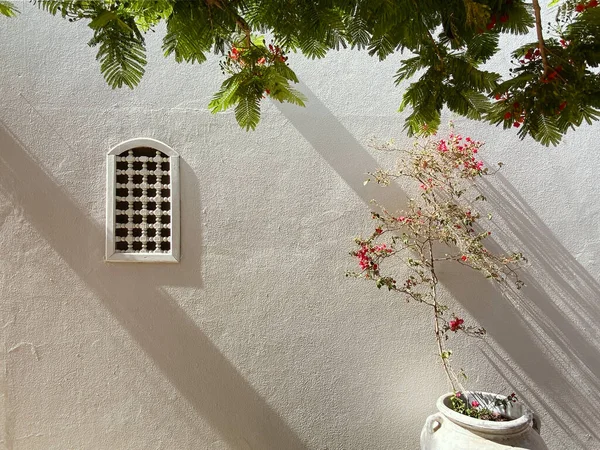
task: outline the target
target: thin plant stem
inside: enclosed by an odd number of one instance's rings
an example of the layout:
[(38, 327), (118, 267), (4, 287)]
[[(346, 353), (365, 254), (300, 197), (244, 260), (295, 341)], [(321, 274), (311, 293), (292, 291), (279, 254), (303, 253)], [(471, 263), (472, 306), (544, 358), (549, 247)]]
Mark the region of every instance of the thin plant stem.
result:
[(429, 246), (429, 255), (430, 271), (432, 278), (431, 291), (434, 315), (434, 327), (437, 345), (438, 347), (439, 355), (442, 361), (444, 370), (453, 391), (457, 391), (459, 387), (455, 381), (452, 372), (444, 346), (443, 337), (440, 326), (440, 306), (437, 300), (437, 285), (438, 281), (434, 266), (433, 249), (433, 245), (430, 238), (428, 242)]

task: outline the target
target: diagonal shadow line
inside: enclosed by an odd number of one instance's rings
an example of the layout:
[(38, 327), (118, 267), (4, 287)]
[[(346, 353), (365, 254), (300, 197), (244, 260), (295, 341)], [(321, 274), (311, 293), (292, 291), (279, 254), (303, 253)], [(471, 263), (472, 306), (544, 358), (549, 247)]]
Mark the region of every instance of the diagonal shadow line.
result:
[[(588, 341), (589, 337), (574, 324), (582, 322), (570, 318), (555, 304), (565, 298), (584, 309), (592, 322), (596, 319), (600, 320), (598, 309), (567, 285), (554, 267), (548, 267), (545, 262), (555, 253), (556, 260), (563, 259), (564, 268), (569, 265), (569, 271), (585, 271), (558, 241), (530, 208), (525, 205), (522, 198), (513, 198), (502, 194), (508, 188), (514, 195), (516, 191), (503, 177), (496, 175), (502, 190), (498, 190), (488, 183), (485, 187), (484, 193), (499, 216), (506, 220), (506, 225), (521, 243), (521, 250), (533, 261), (540, 264), (543, 270), (540, 274), (527, 267), (522, 275), (526, 285), (521, 291), (506, 292), (478, 277), (464, 281), (470, 274), (461, 271), (459, 277), (452, 276), (454, 269), (449, 270), (439, 278), (463, 307), (469, 311), (535, 384), (533, 387), (524, 377), (518, 377), (524, 385), (530, 385), (530, 393), (571, 439), (577, 440), (584, 449), (587, 444), (564, 421), (560, 414), (568, 416), (591, 436), (600, 440), (600, 434), (585, 410), (600, 402), (600, 349)], [(557, 299), (555, 290), (551, 295), (548, 291), (548, 285), (561, 285), (566, 287)], [(543, 401), (545, 396), (557, 401), (559, 410), (548, 401)], [(588, 292), (597, 291), (597, 286), (587, 286)], [(544, 284), (538, 281), (537, 276), (543, 280)]]
[(329, 165), (354, 191), (364, 203), (369, 204), (374, 200), (379, 204), (391, 210), (400, 209), (406, 205), (408, 198), (405, 192), (396, 184), (391, 184), (382, 190), (376, 183), (364, 184), (368, 173), (377, 171), (380, 167), (378, 163), (337, 119), (304, 83), (300, 82), (300, 89), (308, 98), (307, 107), (301, 108), (291, 104), (273, 102), (280, 111)]
[[(306, 449), (305, 445), (277, 413), (263, 399), (169, 295), (165, 294), (157, 280), (175, 280), (192, 287), (201, 274), (194, 271), (199, 266), (190, 260), (191, 272), (183, 269), (190, 256), (186, 254), (180, 265), (164, 265), (159, 268), (115, 266), (103, 263), (103, 230), (86, 215), (28, 153), (26, 148), (2, 121), (0, 127), (0, 187), (38, 232), (80, 278), (135, 340), (188, 402), (220, 435), (232, 448), (283, 449)], [(186, 197), (186, 204), (196, 201), (195, 192), (186, 192), (182, 191), (182, 197)], [(193, 178), (194, 174), (188, 166), (182, 166), (182, 178)], [(147, 276), (163, 270), (168, 272), (153, 280)], [(182, 279), (177, 271), (182, 271), (189, 280)]]
[[(517, 379), (521, 378), (520, 374), (509, 364), (504, 359), (498, 352), (490, 348), (488, 353), (484, 355), (488, 362), (505, 381), (510, 386), (510, 379)], [(557, 414), (552, 414), (553, 409), (549, 404), (548, 406), (550, 413), (555, 421), (562, 429), (566, 430), (567, 434), (573, 441), (578, 443), (583, 449), (590, 443), (584, 440), (580, 433), (574, 432), (570, 426)], [(538, 404), (547, 404), (546, 400), (537, 392), (533, 390), (529, 390), (525, 393), (515, 389), (518, 395), (518, 398), (529, 398), (533, 397)], [(510, 377), (506, 375), (510, 373)]]
[[(550, 230), (536, 214), (525, 206), (524, 200), (512, 185), (502, 176), (498, 175), (494, 185), (488, 184), (487, 190), (488, 196), (496, 202), (501, 210), (501, 214), (507, 218), (506, 227), (521, 241), (529, 244), (529, 253), (551, 277), (554, 284), (550, 287), (563, 292), (570, 297), (574, 297), (578, 300), (576, 304), (568, 303), (564, 305), (572, 314), (577, 315), (579, 320), (586, 322), (588, 326), (594, 326), (600, 321), (600, 305), (597, 300), (600, 293), (600, 283), (590, 275), (580, 263), (563, 247)], [(590, 311), (594, 311), (594, 317), (589, 316)], [(586, 308), (584, 315), (579, 308)]]
[[(538, 322), (547, 335), (551, 336), (554, 342), (562, 342), (565, 349), (578, 358), (591, 374), (600, 374), (600, 362), (598, 345), (598, 337), (588, 336), (588, 339), (582, 339), (582, 333), (573, 327), (563, 326), (565, 310), (587, 329), (594, 330), (600, 321), (600, 306), (597, 301), (589, 301), (600, 298), (600, 284), (589, 275), (585, 269), (559, 242), (549, 229), (533, 211), (527, 209), (523, 199), (504, 177), (496, 175), (496, 185), (488, 184), (486, 188), (486, 195), (497, 207), (496, 209), (505, 220), (505, 227), (525, 246), (528, 257), (540, 267), (545, 277), (543, 284), (533, 277), (531, 273), (526, 274), (526, 287), (523, 292), (529, 300), (523, 305), (533, 316), (543, 309), (543, 317)], [(560, 298), (561, 303), (560, 307), (547, 301), (551, 293)], [(593, 382), (599, 379), (594, 375)]]
[[(518, 379), (523, 385), (528, 386), (527, 394), (520, 397), (526, 401), (536, 400), (543, 409), (545, 414), (553, 419), (562, 429), (564, 433), (580, 443), (582, 449), (587, 447), (579, 434), (566, 424), (563, 416), (567, 416), (587, 433), (600, 440), (597, 429), (585, 410), (598, 402), (597, 392), (600, 386), (597, 376), (584, 368), (580, 360), (563, 341), (547, 322), (546, 314), (555, 312), (555, 307), (544, 293), (527, 286), (526, 299), (510, 299), (500, 294), (491, 286), (488, 293), (477, 288), (477, 293), (482, 297), (477, 299), (467, 295), (461, 298), (461, 303), (487, 330), (494, 339), (509, 355), (510, 362), (506, 361), (489, 345), (483, 355), (489, 360), (495, 360), (497, 364), (492, 367), (510, 367), (514, 363), (532, 380), (533, 384), (513, 370), (498, 371), (503, 376), (511, 371), (514, 375), (513, 382)], [(535, 314), (525, 311), (523, 306), (542, 301), (543, 312)], [(491, 296), (492, 310), (482, 314), (481, 299)], [(453, 292), (461, 289), (458, 280), (446, 279), (445, 284)], [(573, 333), (578, 331), (569, 324), (561, 327), (562, 331), (569, 328)], [(532, 324), (539, 328), (532, 330)], [(543, 398), (550, 398), (554, 403)]]
[[(586, 342), (586, 337), (553, 303), (551, 298), (532, 281), (525, 291), (526, 298), (520, 298), (518, 304), (505, 298), (499, 290), (477, 273), (462, 271), (457, 278), (452, 269), (438, 274), (442, 283), (482, 326), (486, 328), (498, 343), (510, 356), (540, 387), (543, 392), (552, 392), (561, 403), (562, 412), (570, 417), (590, 434), (600, 440), (600, 435), (590, 416), (580, 412), (594, 410), (599, 399), (583, 394), (587, 390), (600, 392), (600, 349)], [(336, 171), (366, 204), (374, 197), (382, 205), (392, 211), (405, 207), (407, 196), (398, 185), (390, 185), (390, 194), (385, 195), (363, 186), (364, 173), (378, 169), (376, 162), (307, 86), (301, 83), (301, 91), (309, 98), (305, 109), (283, 104), (275, 105), (329, 165)], [(553, 235), (545, 233), (540, 235), (539, 224), (528, 223), (529, 237), (538, 236), (533, 245), (539, 248), (559, 248), (563, 254), (569, 254)], [(557, 367), (554, 355), (547, 353), (548, 346), (561, 349), (561, 358), (567, 361), (571, 368), (577, 368), (584, 381), (577, 381), (575, 377), (569, 376), (567, 367)], [(544, 330), (544, 336), (538, 336), (532, 332), (530, 323), (516, 313), (516, 306), (522, 307), (531, 302), (535, 307), (538, 314), (529, 314), (526, 319)], [(536, 214), (523, 203), (521, 211), (512, 211), (509, 217), (519, 217), (523, 223)], [(550, 405), (542, 402), (546, 412), (554, 417), (559, 416)], [(572, 257), (568, 264), (577, 265), (572, 271), (586, 272)], [(506, 208), (511, 204), (500, 196), (494, 202)], [(572, 435), (572, 430), (558, 419), (566, 434)], [(556, 273), (549, 269), (544, 275), (550, 278), (556, 277)], [(535, 279), (532, 274), (526, 273), (525, 277), (529, 280)], [(490, 304), (494, 304), (493, 311), (490, 315)], [(598, 290), (593, 288), (597, 298)], [(575, 298), (582, 304), (581, 298)]]

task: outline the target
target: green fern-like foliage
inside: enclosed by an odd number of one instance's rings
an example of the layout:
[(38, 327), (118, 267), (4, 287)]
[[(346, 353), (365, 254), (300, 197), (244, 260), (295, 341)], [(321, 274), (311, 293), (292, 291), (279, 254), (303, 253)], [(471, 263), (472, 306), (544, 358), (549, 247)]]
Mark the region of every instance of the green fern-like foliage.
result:
[[(213, 51), (221, 56), (225, 80), (208, 107), (216, 113), (233, 107), (238, 123), (245, 129), (254, 129), (259, 122), (262, 101), (266, 98), (303, 105), (305, 100), (292, 86), (298, 80), (292, 69), (255, 36), (267, 33), (280, 53), (299, 52), (310, 58), (324, 58), (329, 51), (348, 47), (368, 52), (373, 58), (384, 59), (398, 52), (407, 52), (395, 76), (396, 83), (406, 88), (399, 110), (407, 113), (405, 126), (409, 133), (434, 132), (438, 127), (442, 110), (446, 108), (458, 114), (516, 130), (520, 137), (530, 136), (546, 145), (556, 145), (567, 131), (598, 119), (600, 115), (600, 97), (597, 68), (600, 63), (600, 10), (597, 0), (552, 0), (558, 11), (556, 27), (545, 40), (514, 49), (512, 76), (502, 80), (499, 74), (483, 70), (482, 66), (498, 53), (502, 34), (525, 34), (535, 26), (533, 8), (539, 0), (482, 0), (247, 0), (34, 0), (42, 9), (71, 21), (87, 21), (94, 35), (88, 44), (99, 47), (97, 56), (104, 78), (113, 87), (135, 87), (143, 76), (146, 63), (144, 33), (152, 31), (163, 21), (166, 25), (163, 47), (164, 55), (182, 63), (203, 63)], [(13, 15), (6, 0), (0, 0), (0, 13)]]
[(183, 0), (173, 2), (173, 8), (167, 23), (167, 32), (163, 41), (163, 49), (166, 56), (173, 55), (177, 62), (200, 63), (206, 61), (206, 53), (221, 46), (221, 51), (224, 52), (223, 43), (232, 39), (236, 32), (238, 18), (234, 10), (226, 7), (217, 2), (194, 2)]
[[(41, 0), (37, 3), (41, 8), (54, 15), (58, 14), (72, 22), (82, 20), (89, 20), (88, 25), (93, 31), (93, 38), (87, 43), (92, 47), (98, 46), (97, 59), (100, 63), (100, 69), (107, 83), (114, 88), (126, 86), (133, 88), (138, 85), (144, 73), (146, 63), (144, 38), (136, 20), (140, 18), (147, 25), (148, 15), (136, 16), (136, 11), (144, 9), (141, 1), (133, 2), (126, 4), (115, 1), (93, 0)], [(158, 24), (158, 18), (153, 22)]]
[(590, 68), (596, 68), (600, 62), (600, 9), (593, 6), (576, 11), (577, 3), (570, 9), (564, 7), (559, 10), (560, 24), (560, 39), (549, 39), (545, 41), (546, 62), (545, 66), (537, 41), (527, 44), (515, 50), (513, 56), (516, 66), (513, 70), (514, 77), (498, 85), (494, 92), (497, 101), (487, 117), (493, 123), (508, 128), (514, 127), (519, 129), (519, 136), (524, 137), (528, 135), (545, 145), (557, 145), (564, 134), (585, 122), (590, 124), (600, 117), (600, 74)]
[[(146, 62), (144, 40), (132, 18), (124, 20), (117, 17), (109, 19), (107, 25), (94, 24), (94, 20), (90, 23), (90, 27), (95, 28), (94, 37), (89, 41), (90, 46), (100, 46), (96, 57), (100, 62), (100, 68), (108, 84), (114, 88), (119, 88), (125, 85), (131, 88), (135, 87), (140, 81), (143, 75)], [(106, 19), (102, 16), (93, 19), (102, 22)]]
[(293, 71), (288, 67), (286, 62), (287, 58), (281, 49), (271, 44), (267, 47), (263, 40), (250, 41), (249, 46), (244, 47), (248, 42), (235, 46), (221, 65), (223, 72), (231, 75), (223, 83), (220, 90), (216, 93), (208, 108), (215, 113), (234, 107), (236, 119), (240, 126), (248, 130), (257, 128), (260, 118), (260, 107), (262, 99), (269, 97), (276, 101), (292, 103), (303, 107), (305, 99), (303, 95), (291, 87), (291, 83), (297, 83), (298, 79)]
[(3, 15), (7, 17), (13, 17), (17, 15), (18, 11), (18, 9), (10, 2), (6, 0), (0, 0), (0, 15)]

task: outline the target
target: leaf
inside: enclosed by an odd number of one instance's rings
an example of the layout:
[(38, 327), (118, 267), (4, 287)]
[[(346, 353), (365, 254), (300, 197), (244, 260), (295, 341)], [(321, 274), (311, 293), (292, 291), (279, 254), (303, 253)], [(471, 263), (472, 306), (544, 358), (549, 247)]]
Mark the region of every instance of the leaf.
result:
[(461, 93), (467, 101), (472, 109), (476, 111), (480, 115), (485, 113), (490, 110), (491, 104), (488, 98), (482, 93), (471, 90), (462, 90)]
[(93, 29), (101, 28), (107, 25), (109, 21), (116, 20), (120, 20), (117, 14), (111, 11), (106, 10), (101, 12), (98, 16), (91, 21), (88, 26)]
[[(210, 50), (217, 37), (224, 34), (231, 38), (232, 30), (227, 31), (212, 22), (210, 14), (204, 2), (191, 2), (185, 1), (175, 3), (167, 24), (167, 32), (163, 40), (163, 49), (165, 57), (174, 54), (176, 62), (201, 63), (206, 60), (205, 53)], [(219, 13), (214, 10), (214, 14)]]
[(347, 36), (352, 48), (362, 49), (367, 47), (371, 36), (366, 27), (366, 22), (362, 18), (358, 17), (350, 20), (346, 27), (347, 32)]
[[(113, 88), (119, 88), (125, 85), (132, 88), (139, 84), (144, 73), (146, 62), (144, 41), (138, 33), (127, 31), (112, 21), (102, 27), (95, 30), (94, 36), (88, 44), (93, 47), (99, 44), (99, 49), (96, 57), (100, 62), (100, 69), (107, 83)], [(138, 29), (131, 18), (130, 23), (126, 26), (130, 29)]]
[(556, 123), (555, 119), (550, 117), (541, 115), (539, 118), (537, 130), (532, 130), (532, 135), (535, 139), (543, 144), (543, 145), (548, 146), (551, 144), (555, 146), (560, 142), (562, 136)]
[(497, 86), (497, 80), (501, 77), (497, 73), (480, 70), (460, 55), (449, 55), (446, 60), (447, 70), (451, 73), (454, 85), (478, 91), (492, 92)]
[(483, 33), (472, 36), (474, 37), (467, 42), (467, 48), (465, 55), (468, 60), (478, 63), (483, 63), (490, 59), (498, 51), (499, 35), (496, 33)]
[(0, 15), (3, 15), (7, 17), (15, 17), (19, 11), (18, 10), (11, 2), (3, 0), (0, 0)]
[(385, 59), (389, 54), (393, 53), (395, 47), (390, 41), (386, 35), (383, 35), (372, 38), (368, 48), (370, 56), (377, 55), (380, 60)]
[(451, 354), (452, 356), (452, 351), (450, 350), (446, 350), (448, 351), (445, 351), (440, 354), (441, 358), (445, 360), (450, 358)]
[(586, 107), (582, 107), (581, 112), (583, 118), (586, 122), (587, 124), (591, 125), (592, 123), (600, 118), (600, 111), (597, 109), (590, 107), (584, 106)]
[(319, 40), (311, 37), (309, 37), (299, 42), (299, 46), (303, 54), (311, 58), (322, 58), (326, 55), (328, 48), (326, 44)]
[(237, 103), (237, 90), (239, 86), (235, 74), (223, 83), (220, 90), (214, 95), (208, 106), (212, 113), (216, 113), (222, 111), (224, 111)]
[(416, 57), (406, 59), (401, 62), (401, 66), (396, 73), (394, 79), (396, 85), (407, 79), (412, 77), (417, 71), (428, 66), (420, 56)]
[(260, 99), (247, 94), (248, 95), (240, 97), (239, 101), (235, 109), (235, 116), (238, 123), (241, 127), (248, 131), (250, 130), (254, 130), (258, 124), (260, 119)]
[(305, 107), (305, 103), (308, 99), (302, 93), (290, 87), (288, 90), (289, 93), (287, 98), (285, 100), (286, 102), (294, 104), (298, 106)]

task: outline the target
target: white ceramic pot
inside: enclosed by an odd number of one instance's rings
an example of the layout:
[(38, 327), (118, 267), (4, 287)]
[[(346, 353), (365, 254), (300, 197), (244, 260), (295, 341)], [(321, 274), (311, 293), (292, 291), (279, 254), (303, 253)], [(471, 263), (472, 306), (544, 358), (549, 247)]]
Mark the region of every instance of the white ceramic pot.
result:
[(506, 410), (501, 406), (496, 405), (496, 398), (504, 399), (504, 396), (482, 392), (465, 392), (469, 403), (476, 399), (481, 406), (502, 414), (512, 419), (508, 421), (500, 422), (477, 419), (453, 411), (450, 407), (450, 401), (451, 393), (441, 396), (437, 402), (438, 413), (429, 416), (426, 421), (421, 433), (421, 450), (465, 450), (469, 449), (486, 450), (518, 449), (541, 450), (548, 450), (540, 435), (540, 424), (538, 419), (532, 412), (519, 402), (515, 403), (508, 403)]

